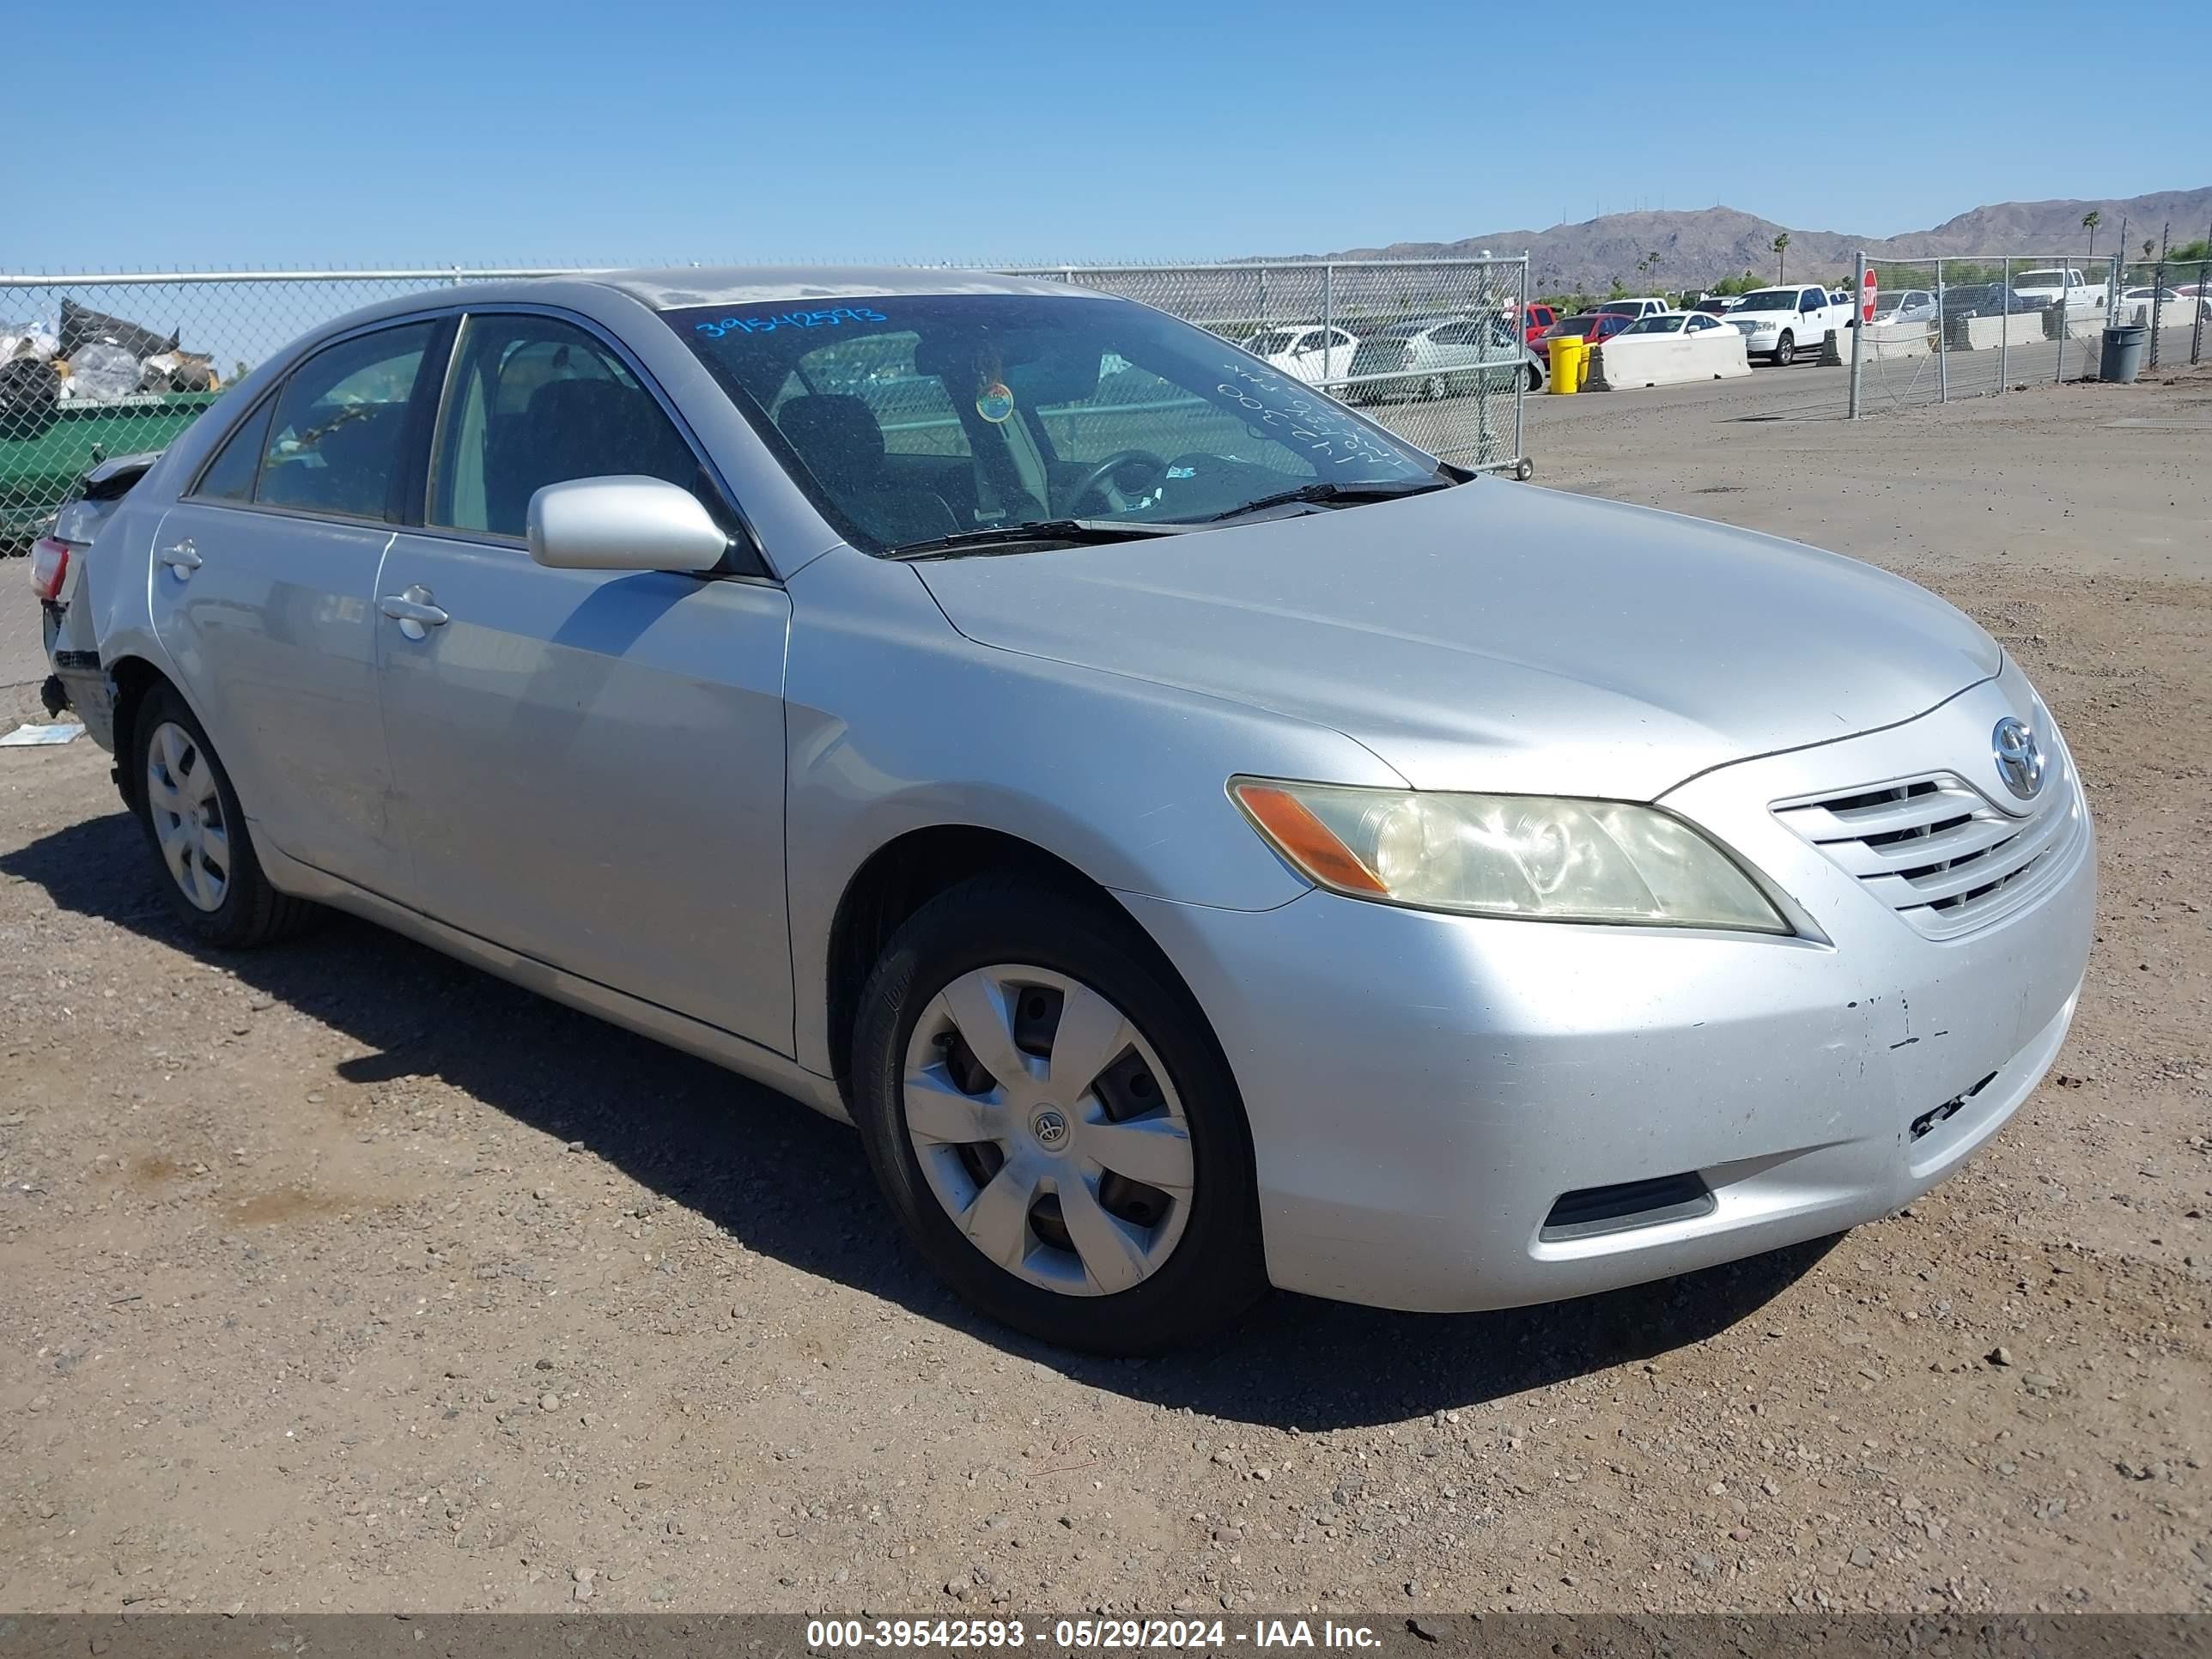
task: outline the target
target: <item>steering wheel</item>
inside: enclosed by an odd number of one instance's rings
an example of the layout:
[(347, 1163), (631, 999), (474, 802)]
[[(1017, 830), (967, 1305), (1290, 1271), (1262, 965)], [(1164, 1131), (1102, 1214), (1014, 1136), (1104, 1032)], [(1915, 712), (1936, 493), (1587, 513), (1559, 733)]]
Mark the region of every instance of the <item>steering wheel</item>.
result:
[(1066, 510), (1071, 515), (1085, 498), (1097, 490), (1121, 469), (1139, 463), (1144, 464), (1156, 474), (1164, 476), (1169, 464), (1152, 452), (1139, 448), (1124, 448), (1109, 454), (1088, 471), (1073, 493), (1066, 499)]

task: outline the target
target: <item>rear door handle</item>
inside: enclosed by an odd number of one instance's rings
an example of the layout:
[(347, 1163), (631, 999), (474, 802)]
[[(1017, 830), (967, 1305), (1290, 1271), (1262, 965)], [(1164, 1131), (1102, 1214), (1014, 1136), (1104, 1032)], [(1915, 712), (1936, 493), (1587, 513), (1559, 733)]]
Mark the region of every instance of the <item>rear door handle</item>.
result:
[(410, 640), (422, 640), (430, 627), (442, 626), (449, 621), (448, 613), (433, 603), (430, 590), (415, 584), (400, 594), (382, 596), (378, 602), (382, 614), (398, 622), (402, 635)]
[(180, 580), (189, 578), (190, 574), (202, 566), (203, 561), (197, 552), (193, 543), (189, 538), (160, 550), (157, 556), (161, 562), (173, 569)]

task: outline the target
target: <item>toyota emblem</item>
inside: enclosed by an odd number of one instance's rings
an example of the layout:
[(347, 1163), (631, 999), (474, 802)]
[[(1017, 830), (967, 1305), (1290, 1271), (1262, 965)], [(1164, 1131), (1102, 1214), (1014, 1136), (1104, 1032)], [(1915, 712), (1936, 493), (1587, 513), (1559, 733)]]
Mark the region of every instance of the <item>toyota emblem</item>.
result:
[(2040, 791), (2045, 776), (2045, 759), (2031, 729), (2016, 717), (2008, 716), (1997, 722), (1991, 738), (1997, 771), (2008, 789), (2017, 799), (2033, 799)]

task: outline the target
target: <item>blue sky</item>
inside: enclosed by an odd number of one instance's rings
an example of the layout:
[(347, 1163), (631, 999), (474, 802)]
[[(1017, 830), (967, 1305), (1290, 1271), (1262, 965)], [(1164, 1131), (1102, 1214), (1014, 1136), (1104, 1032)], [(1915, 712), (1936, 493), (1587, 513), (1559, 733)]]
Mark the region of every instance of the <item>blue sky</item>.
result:
[[(1135, 0), (1013, 5), (956, 0), (805, 5), (471, 3), (97, 0), (68, 29), (88, 51), (13, 128), (0, 266), (14, 268), (839, 258), (1155, 258), (1303, 252), (1534, 227), (1630, 208), (1729, 205), (1803, 228), (1893, 234), (1996, 199), (2127, 196), (2212, 179), (2212, 156), (2189, 98), (2128, 98), (2124, 119), (2100, 105), (2093, 61), (2139, 23), (2155, 39), (2185, 38), (2174, 0), (2130, 5), (2112, 34), (2051, 0), (2008, 3), (1966, 59), (1943, 61), (1976, 27), (1970, 14), (1892, 5), (1829, 9), (1838, 36), (1853, 15), (1931, 19), (1926, 40), (1885, 22), (1869, 70), (1847, 71), (1839, 55), (1790, 69), (1776, 61), (1810, 9), (1618, 5), (1486, 9), (1437, 3), (1226, 7)], [(22, 180), (43, 181), (48, 205), (23, 212)]]

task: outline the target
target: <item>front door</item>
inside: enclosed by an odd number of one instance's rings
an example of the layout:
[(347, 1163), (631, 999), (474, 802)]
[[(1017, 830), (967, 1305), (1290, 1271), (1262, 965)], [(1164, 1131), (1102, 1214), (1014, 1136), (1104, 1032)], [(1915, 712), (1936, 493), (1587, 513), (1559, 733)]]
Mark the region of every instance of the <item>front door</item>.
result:
[(388, 821), (389, 772), (374, 670), (373, 604), (380, 565), (392, 538), (394, 489), (402, 477), (410, 400), (437, 325), (425, 320), (350, 336), (313, 353), (229, 435), (189, 494), (165, 515), (155, 535), (151, 597), (153, 624), (234, 785), (254, 832), (285, 855), (376, 890), (389, 891), (399, 872), (399, 853)]
[(530, 495), (544, 485), (585, 476), (646, 475), (709, 491), (696, 454), (630, 361), (578, 324), (541, 313), (472, 315), (458, 340), (433, 452), (423, 528), (401, 532), (385, 561), (377, 597), (376, 652), (398, 817), (413, 859), (412, 902), (433, 916), (501, 946), (788, 1053), (792, 1048), (792, 994), (783, 866), (784, 736), (781, 686), (790, 607), (782, 588), (763, 580), (547, 569), (532, 562), (522, 539)]

